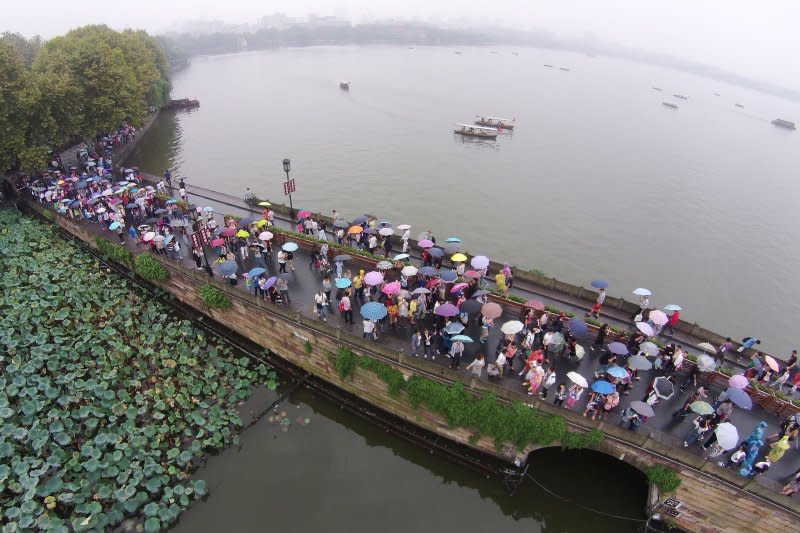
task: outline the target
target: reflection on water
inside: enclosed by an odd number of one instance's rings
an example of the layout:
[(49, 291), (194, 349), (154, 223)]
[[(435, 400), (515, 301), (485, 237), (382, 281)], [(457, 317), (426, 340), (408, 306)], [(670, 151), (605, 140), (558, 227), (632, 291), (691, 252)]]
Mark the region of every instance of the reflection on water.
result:
[(131, 162), (136, 162), (141, 169), (159, 176), (163, 174), (167, 169), (172, 169), (174, 177), (178, 177), (177, 172), (182, 167), (183, 135), (182, 128), (178, 116), (182, 114), (189, 114), (198, 112), (200, 108), (182, 111), (163, 111), (129, 157)]
[[(337, 405), (302, 389), (277, 409), (291, 421), (285, 431), (278, 420), (263, 419), (243, 435), (240, 449), (232, 449), (212, 459), (198, 475), (207, 480), (212, 496), (186, 512), (174, 530), (192, 532), (243, 531), (340, 531), (397, 533), (413, 531), (513, 531), (582, 532), (591, 524), (591, 531), (631, 532), (633, 523), (588, 511), (576, 504), (623, 516), (642, 519), (647, 487), (641, 474), (607, 456), (547, 449), (536, 452), (531, 472), (547, 491), (532, 482), (522, 485), (512, 498), (497, 479), (487, 479), (471, 470), (430, 453), (340, 409)], [(262, 405), (268, 405), (272, 398), (262, 399)]]

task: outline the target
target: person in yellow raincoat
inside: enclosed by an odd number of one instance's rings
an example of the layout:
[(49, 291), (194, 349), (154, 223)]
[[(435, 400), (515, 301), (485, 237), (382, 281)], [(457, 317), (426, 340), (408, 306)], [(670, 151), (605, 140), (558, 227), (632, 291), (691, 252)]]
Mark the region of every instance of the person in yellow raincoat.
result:
[(790, 435), (785, 435), (785, 436), (773, 444), (771, 446), (771, 450), (767, 456), (772, 463), (779, 461), (783, 456), (786, 450), (788, 450), (790, 446), (788, 440)]
[(508, 288), (506, 284), (506, 277), (504, 273), (500, 272), (495, 277), (496, 288), (504, 297), (508, 295)]

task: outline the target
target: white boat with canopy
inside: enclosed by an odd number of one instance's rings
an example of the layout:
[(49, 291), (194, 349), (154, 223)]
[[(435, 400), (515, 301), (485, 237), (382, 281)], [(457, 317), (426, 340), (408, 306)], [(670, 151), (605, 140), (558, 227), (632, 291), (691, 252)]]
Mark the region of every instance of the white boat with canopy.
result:
[(478, 115), (474, 123), (481, 126), (503, 129), (513, 130), (515, 126), (516, 119), (510, 119), (497, 117), (483, 116)]
[(454, 133), (468, 136), (491, 139), (496, 139), (499, 132), (497, 128), (491, 127), (487, 127), (471, 124), (457, 124)]

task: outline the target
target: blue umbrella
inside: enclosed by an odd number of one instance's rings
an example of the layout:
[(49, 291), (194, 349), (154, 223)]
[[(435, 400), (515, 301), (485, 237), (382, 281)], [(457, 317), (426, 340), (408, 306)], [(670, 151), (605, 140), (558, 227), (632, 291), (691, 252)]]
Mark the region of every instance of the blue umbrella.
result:
[(610, 344), (609, 343), (608, 348), (611, 353), (618, 355), (624, 355), (628, 353), (628, 349), (626, 345), (625, 345), (620, 342), (614, 342)]
[(344, 289), (350, 287), (352, 284), (351, 280), (347, 278), (336, 278), (335, 283), (336, 287), (340, 289)]
[(267, 271), (263, 268), (261, 267), (257, 267), (249, 271), (248, 275), (251, 279), (261, 275)]
[(488, 295), (491, 292), (484, 290), (479, 290), (474, 293), (473, 293), (472, 297), (476, 298), (479, 297)]
[(382, 220), (377, 223), (377, 225), (380, 227), (392, 227), (392, 223), (390, 221), (386, 220)]
[(253, 219), (249, 218), (242, 218), (241, 220), (240, 218), (239, 224), (241, 227), (245, 227), (248, 226), (254, 222)]
[(424, 266), (418, 270), (418, 274), (420, 274), (424, 276), (436, 276), (438, 275), (438, 271), (434, 268), (430, 266)]
[(120, 223), (118, 221), (114, 221), (114, 222), (110, 224), (108, 229), (111, 230), (115, 230), (119, 228), (120, 227)]
[(456, 335), (450, 338), (454, 341), (459, 341), (459, 340), (466, 343), (471, 343), (475, 341), (470, 337), (466, 335)]
[(235, 261), (226, 261), (220, 265), (220, 271), (223, 275), (228, 276), (236, 273), (238, 269), (237, 265)]
[(166, 210), (162, 208), (161, 208), (154, 210), (154, 214), (158, 215), (166, 213)]
[(752, 399), (750, 397), (744, 390), (740, 389), (732, 388), (728, 388), (725, 392), (728, 398), (735, 404), (739, 407), (745, 409), (751, 409), (753, 405)]
[(80, 182), (75, 185), (76, 190), (77, 189), (85, 189), (87, 186), (86, 182)]
[(359, 225), (363, 224), (367, 222), (368, 218), (366, 215), (362, 215), (358, 217), (357, 217), (352, 221), (354, 226), (355, 225)]
[(446, 270), (440, 273), (440, 275), (442, 281), (447, 282), (451, 282), (455, 281), (458, 277), (457, 273), (455, 271), (451, 270)]
[(568, 322), (568, 326), (571, 332), (577, 337), (587, 337), (589, 332), (587, 324), (584, 321), (577, 317), (572, 317)]
[(594, 280), (590, 283), (592, 287), (599, 289), (604, 289), (608, 288), (609, 284), (607, 281), (599, 279), (595, 280)]
[(445, 331), (450, 335), (457, 335), (461, 333), (465, 329), (463, 325), (459, 322), (451, 322), (446, 326)]
[(462, 243), (462, 241), (460, 238), (456, 237), (450, 237), (446, 239), (447, 244), (448, 243)]
[(128, 209), (134, 209), (138, 207), (138, 206), (136, 203), (132, 202), (126, 205), (127, 210)]
[(614, 365), (609, 367), (606, 371), (607, 374), (617, 378), (623, 379), (623, 378), (627, 377), (627, 372), (624, 368)]
[(166, 203), (168, 205), (174, 204), (178, 201), (174, 199), (169, 199), (171, 200), (167, 200)]
[(615, 391), (615, 386), (609, 382), (604, 380), (599, 380), (592, 383), (591, 389), (595, 392), (601, 394), (610, 394)]
[(437, 258), (442, 257), (444, 256), (444, 252), (442, 249), (435, 247), (428, 249), (429, 254), (433, 257)]
[(70, 208), (76, 208), (80, 206), (80, 201), (76, 200), (74, 201), (72, 201), (69, 205)]
[(383, 304), (376, 302), (369, 302), (361, 307), (360, 312), (361, 316), (366, 319), (371, 320), (379, 320), (383, 318), (387, 315), (387, 308)]
[(167, 235), (165, 239), (164, 238), (164, 243), (165, 245), (172, 241), (174, 237), (174, 235)]
[(292, 242), (288, 242), (283, 244), (282, 248), (284, 251), (291, 252), (298, 250), (298, 246), (296, 243)]

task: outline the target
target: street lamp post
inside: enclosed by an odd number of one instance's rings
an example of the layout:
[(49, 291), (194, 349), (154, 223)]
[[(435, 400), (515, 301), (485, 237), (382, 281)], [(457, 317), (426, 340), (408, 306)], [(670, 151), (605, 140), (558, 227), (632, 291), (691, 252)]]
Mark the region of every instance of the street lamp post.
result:
[(291, 192), (293, 187), (290, 178), (291, 163), (289, 158), (284, 158), (282, 164), (283, 162), (283, 168), (286, 175), (286, 182), (285, 187), (286, 193), (289, 197), (290, 207), (290, 216), (293, 221), (295, 217), (295, 214), (293, 208)]

